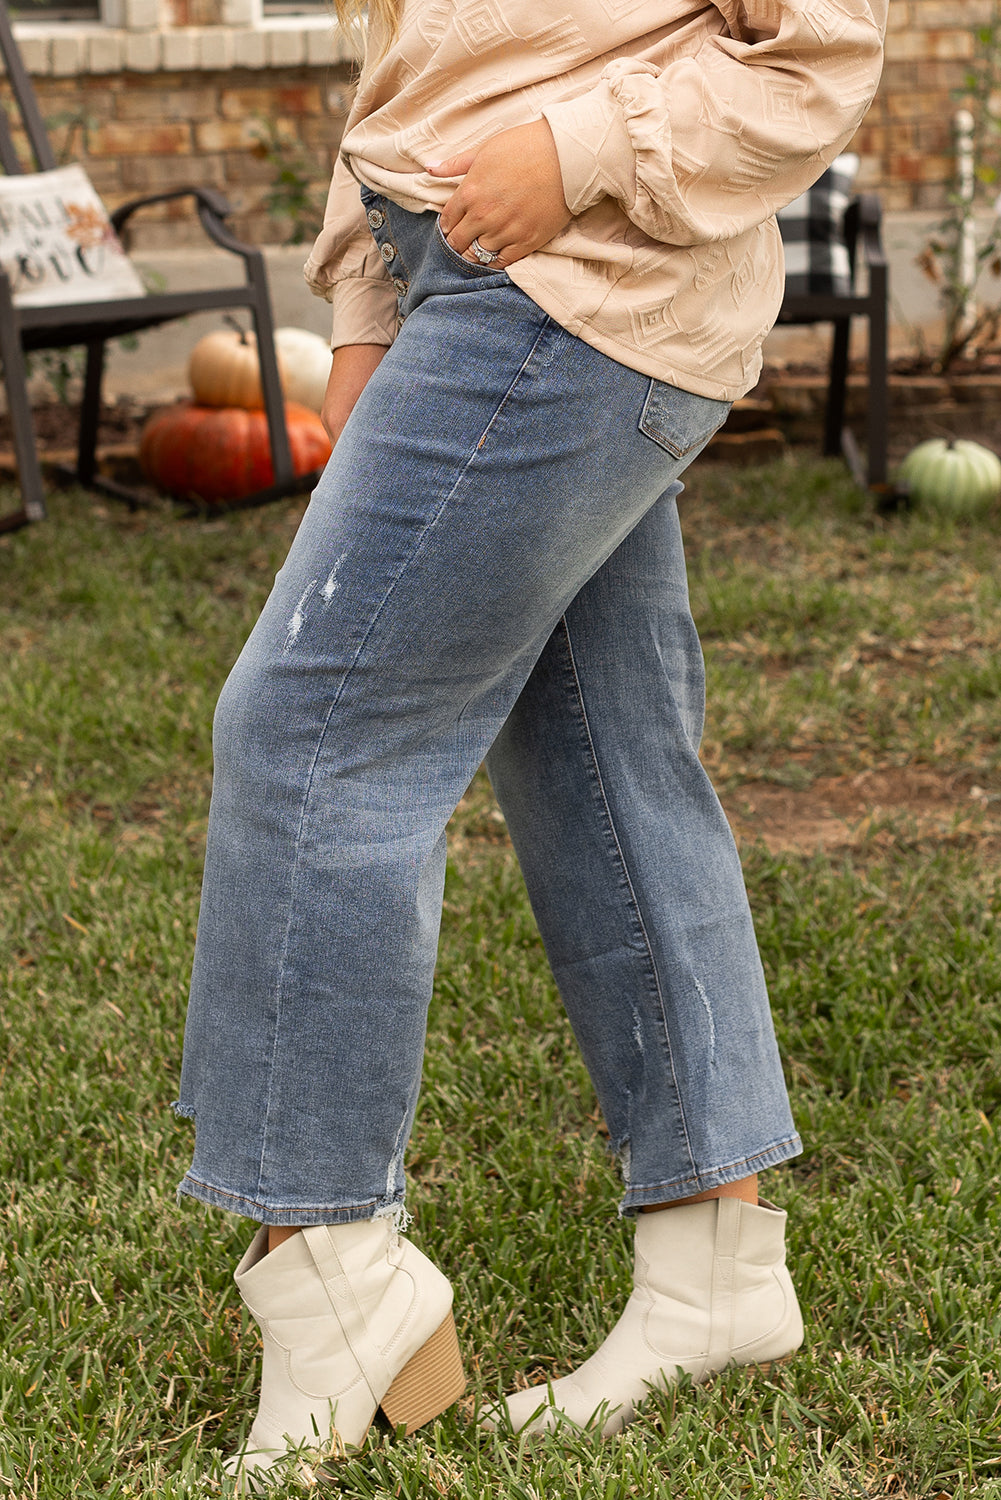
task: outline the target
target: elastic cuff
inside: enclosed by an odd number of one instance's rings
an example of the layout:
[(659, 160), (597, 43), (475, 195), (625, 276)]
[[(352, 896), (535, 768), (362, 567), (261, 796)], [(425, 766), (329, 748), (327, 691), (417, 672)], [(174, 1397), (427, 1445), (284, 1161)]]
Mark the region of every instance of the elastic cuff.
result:
[(548, 105), (541, 111), (552, 131), (559, 159), (565, 200), (572, 214), (579, 214), (608, 195), (629, 206), (635, 199), (635, 151), (621, 110), (608, 84), (603, 81), (587, 93), (569, 101)]

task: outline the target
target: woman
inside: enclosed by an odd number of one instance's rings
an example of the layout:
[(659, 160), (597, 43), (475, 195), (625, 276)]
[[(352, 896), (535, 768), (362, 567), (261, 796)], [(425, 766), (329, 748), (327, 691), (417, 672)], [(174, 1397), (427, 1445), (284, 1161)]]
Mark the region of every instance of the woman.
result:
[(757, 1173), (801, 1150), (787, 1103), (737, 852), (697, 754), (703, 711), (702, 660), (688, 605), (676, 506), (680, 475), (758, 376), (760, 344), (782, 300), (781, 252), (773, 211), (805, 189), (853, 133), (878, 80), (886, 0), (566, 0), (372, 0), (367, 58), (307, 279), (333, 303), (335, 356), (324, 417), (336, 447), (265, 609), (221, 696), (215, 724), (216, 777), (179, 1108), (197, 1119), (196, 1157), (180, 1191), (260, 1222), (235, 1279), (265, 1338), (260, 1412), (234, 1470), (265, 1470), (296, 1444), (358, 1445), (378, 1408), (410, 1431), (445, 1408), (463, 1388), (447, 1279), (402, 1236), (404, 1156), (416, 1104), (441, 902), (447, 820), (483, 757), (507, 821), (561, 993), (593, 1079), (626, 1182), (621, 1212), (637, 1216), (634, 1294), (603, 1346), (571, 1377), (515, 1395), (487, 1418), (519, 1428), (598, 1418), (605, 1433), (621, 1428), (651, 1385), (781, 1356), (798, 1346), (803, 1330), (784, 1256), (784, 1214), (757, 1199)]

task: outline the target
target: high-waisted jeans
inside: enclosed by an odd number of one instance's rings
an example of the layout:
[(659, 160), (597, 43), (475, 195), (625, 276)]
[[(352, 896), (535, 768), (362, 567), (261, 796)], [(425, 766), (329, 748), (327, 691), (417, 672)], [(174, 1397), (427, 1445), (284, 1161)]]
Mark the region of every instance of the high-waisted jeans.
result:
[(433, 214), (411, 214), (365, 190), (369, 221), (401, 298), (402, 330), (356, 403), (261, 616), (222, 692), (215, 720), (215, 774), (202, 902), (178, 1109), (196, 1120), (196, 1155), (180, 1191), (270, 1224), (335, 1223), (398, 1211), (404, 1196), (404, 1156), (417, 1102), (441, 908), (448, 818), (485, 756), (564, 1003), (590, 1072), (626, 1179), (623, 1212), (742, 1178), (798, 1153), (738, 856), (722, 810), (698, 758), (704, 699), (702, 655), (689, 608), (676, 501), (679, 475), (724, 419), (726, 405), (673, 388), (618, 364), (562, 329), (500, 272), (469, 265), (444, 243)]

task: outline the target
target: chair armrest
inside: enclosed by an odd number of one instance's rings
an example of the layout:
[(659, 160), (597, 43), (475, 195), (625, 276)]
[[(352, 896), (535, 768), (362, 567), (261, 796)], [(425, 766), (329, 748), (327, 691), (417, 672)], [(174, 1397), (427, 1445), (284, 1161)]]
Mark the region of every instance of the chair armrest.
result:
[(212, 188), (192, 186), (152, 195), (123, 204), (109, 218), (117, 234), (134, 212), (144, 207), (187, 197), (195, 197), (199, 218), (205, 231), (216, 245), (242, 257), (246, 263), (248, 278), (265, 276), (263, 257), (260, 249), (243, 242), (232, 233), (224, 221), (233, 211), (233, 207), (223, 194)]
[(223, 220), (232, 212), (232, 207), (224, 195), (214, 189), (202, 187), (186, 187), (136, 199), (122, 205), (109, 216), (115, 230), (118, 234), (131, 216), (138, 210), (145, 207), (186, 197), (195, 197), (200, 214), (203, 209), (216, 218)]

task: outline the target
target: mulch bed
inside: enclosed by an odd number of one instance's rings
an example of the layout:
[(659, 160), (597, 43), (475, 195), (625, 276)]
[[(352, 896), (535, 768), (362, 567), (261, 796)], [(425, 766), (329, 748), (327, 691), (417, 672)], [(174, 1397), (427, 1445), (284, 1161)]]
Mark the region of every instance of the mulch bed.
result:
[[(36, 406), (33, 411), (37, 439), (43, 460), (50, 451), (75, 450), (77, 438), (78, 406), (55, 401)], [(150, 408), (128, 397), (120, 397), (114, 403), (103, 407), (99, 433), (99, 446), (134, 446), (138, 452), (139, 437)], [(0, 416), (0, 450), (12, 453), (11, 421), (5, 411)]]

